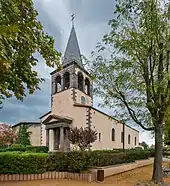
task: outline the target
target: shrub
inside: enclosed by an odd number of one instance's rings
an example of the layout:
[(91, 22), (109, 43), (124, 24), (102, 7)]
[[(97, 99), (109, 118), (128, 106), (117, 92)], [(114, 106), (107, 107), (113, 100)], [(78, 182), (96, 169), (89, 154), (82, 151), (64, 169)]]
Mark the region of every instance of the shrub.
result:
[(9, 174), (17, 174), (24, 173), (22, 174), (41, 173), (46, 172), (47, 162), (47, 160), (46, 162), (48, 155), (46, 154), (40, 153), (30, 153), (12, 152), (2, 152), (4, 153), (0, 153), (0, 173)]
[(137, 160), (148, 159), (150, 157), (150, 153), (148, 151), (137, 149), (138, 150), (131, 149), (133, 150), (130, 150), (126, 152), (128, 160), (128, 162), (133, 162)]
[(97, 167), (106, 166), (113, 165), (117, 164), (126, 163), (126, 158), (127, 160), (126, 156), (127, 157), (125, 153), (112, 153), (108, 152), (110, 153), (106, 152), (92, 152), (91, 157), (92, 155), (93, 161), (92, 159), (93, 164), (92, 162), (93, 167)]
[(44, 146), (28, 146), (26, 147), (20, 144), (14, 144), (10, 147), (5, 149), (0, 149), (0, 152), (9, 152), (13, 151), (22, 152), (26, 152), (41, 153), (48, 153), (48, 147)]
[(31, 152), (40, 153), (48, 153), (49, 149), (47, 146), (27, 146), (26, 149), (27, 152)]
[(24, 148), (25, 146), (21, 144), (13, 144), (9, 147), (12, 148)]
[(146, 159), (151, 156), (151, 151), (147, 150), (147, 151), (139, 149), (130, 149), (123, 153), (124, 152), (116, 153), (113, 151), (84, 151), (61, 152), (52, 153), (48, 154), (42, 153), (8, 152), (0, 152), (0, 173), (10, 173), (8, 174), (17, 173), (41, 173), (47, 171), (54, 171), (75, 172), (79, 173), (90, 169), (91, 168), (106, 166), (114, 165), (119, 164), (133, 162), (136, 160)]
[(15, 151), (22, 152), (26, 152), (26, 147), (23, 146), (19, 144), (14, 144), (10, 147), (5, 149), (0, 149), (0, 152), (10, 152), (14, 151), (17, 152)]
[(67, 171), (68, 167), (67, 156), (68, 158), (67, 153), (61, 152), (57, 152), (55, 153), (50, 153), (47, 160), (47, 166), (48, 164), (47, 169), (49, 171)]
[(93, 151), (89, 152), (85, 151), (76, 151), (64, 153), (60, 152), (52, 153), (49, 156), (47, 161), (48, 167), (47, 169), (50, 171), (62, 171), (77, 172), (81, 172), (90, 168), (106, 166), (114, 165), (124, 163), (133, 162), (136, 160), (144, 159), (148, 159), (149, 155), (149, 153), (144, 151), (145, 150), (136, 150), (132, 149), (134, 150), (129, 150), (125, 153), (121, 152), (122, 153), (117, 153), (110, 151)]

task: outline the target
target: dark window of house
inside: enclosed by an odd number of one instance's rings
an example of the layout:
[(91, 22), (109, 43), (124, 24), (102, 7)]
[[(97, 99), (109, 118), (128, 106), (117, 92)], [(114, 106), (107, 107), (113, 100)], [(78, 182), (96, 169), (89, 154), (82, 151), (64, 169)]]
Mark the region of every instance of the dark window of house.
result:
[(101, 142), (101, 133), (99, 133), (99, 142)]
[(85, 93), (89, 95), (90, 95), (90, 82), (88, 78), (86, 78), (85, 81)]
[(135, 147), (136, 145), (136, 136), (135, 138)]
[(61, 90), (61, 78), (62, 77), (58, 76), (56, 78), (55, 84), (56, 82), (55, 88), (55, 92), (60, 92)]
[(84, 91), (84, 85), (83, 87), (84, 81), (84, 79), (82, 73), (79, 72), (78, 75), (78, 89), (82, 91)]
[(81, 104), (85, 104), (84, 105), (86, 104), (86, 99), (83, 95), (81, 98)]
[(64, 89), (68, 89), (70, 86), (70, 76), (69, 72), (66, 72), (63, 77), (63, 81)]
[(130, 142), (131, 138), (130, 140), (130, 135), (128, 135), (128, 144), (130, 144)]
[(116, 129), (112, 128), (112, 141), (115, 141), (115, 130)]
[(124, 133), (122, 131), (121, 133), (121, 143), (123, 143), (124, 137)]

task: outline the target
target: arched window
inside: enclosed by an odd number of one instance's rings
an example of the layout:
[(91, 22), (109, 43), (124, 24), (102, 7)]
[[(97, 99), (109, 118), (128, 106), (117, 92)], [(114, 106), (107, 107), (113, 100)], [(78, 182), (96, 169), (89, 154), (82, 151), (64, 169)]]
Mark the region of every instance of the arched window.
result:
[(62, 77), (58, 76), (56, 78), (55, 84), (56, 82), (55, 87), (55, 92), (60, 92), (61, 90), (61, 78)]
[(130, 142), (131, 138), (130, 140), (130, 135), (128, 135), (128, 144), (130, 144)]
[(78, 75), (78, 89), (82, 91), (84, 91), (84, 85), (83, 87), (84, 79), (82, 73), (79, 72)]
[(99, 142), (101, 142), (101, 133), (99, 133)]
[(135, 138), (135, 147), (136, 145), (136, 136)]
[(70, 86), (70, 76), (69, 72), (66, 72), (63, 77), (63, 80), (64, 90), (69, 88)]
[(112, 128), (112, 141), (115, 141), (115, 130), (116, 129)]
[(81, 104), (85, 104), (84, 105), (86, 104), (86, 99), (83, 95), (81, 98)]
[(89, 95), (90, 95), (90, 82), (88, 78), (86, 78), (85, 81), (85, 93)]
[(121, 132), (121, 143), (123, 143), (124, 139), (124, 134), (125, 133)]

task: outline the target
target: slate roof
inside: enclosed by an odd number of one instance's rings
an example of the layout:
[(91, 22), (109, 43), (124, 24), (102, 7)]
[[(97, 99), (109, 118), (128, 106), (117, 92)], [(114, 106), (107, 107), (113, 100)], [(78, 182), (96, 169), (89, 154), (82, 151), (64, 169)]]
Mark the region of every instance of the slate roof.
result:
[(79, 66), (83, 67), (83, 63), (82, 62), (80, 50), (76, 34), (74, 26), (72, 26), (71, 32), (69, 37), (67, 45), (64, 56), (62, 63), (63, 67), (73, 62), (74, 60)]

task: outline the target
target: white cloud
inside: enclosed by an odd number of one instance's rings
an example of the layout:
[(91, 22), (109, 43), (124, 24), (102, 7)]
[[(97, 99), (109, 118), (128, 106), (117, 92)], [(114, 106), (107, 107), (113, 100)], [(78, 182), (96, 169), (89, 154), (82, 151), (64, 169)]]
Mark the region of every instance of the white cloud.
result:
[(152, 135), (149, 133), (151, 132), (143, 131), (141, 132), (140, 133), (140, 139), (139, 140), (140, 142), (144, 141), (149, 145), (155, 144), (154, 143), (154, 139)]

